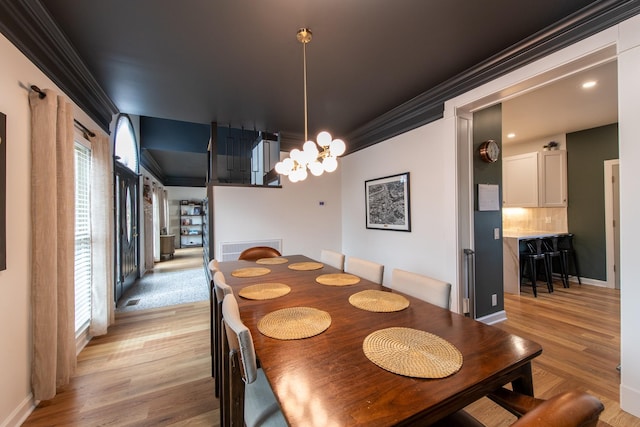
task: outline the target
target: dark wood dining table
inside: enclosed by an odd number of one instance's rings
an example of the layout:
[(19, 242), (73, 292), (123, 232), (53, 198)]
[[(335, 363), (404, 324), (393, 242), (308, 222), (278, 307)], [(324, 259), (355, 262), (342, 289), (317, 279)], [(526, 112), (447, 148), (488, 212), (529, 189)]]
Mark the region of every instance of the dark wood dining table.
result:
[[(352, 306), (348, 300), (350, 295), (365, 289), (395, 291), (364, 279), (351, 286), (324, 286), (314, 280), (320, 275), (341, 272), (327, 265), (318, 270), (294, 271), (287, 267), (293, 263), (314, 261), (302, 255), (284, 256), (288, 263), (273, 265), (260, 265), (250, 261), (221, 262), (219, 267), (238, 299), (242, 319), (252, 334), (258, 359), (290, 426), (362, 426), (427, 425), (461, 409), (499, 387), (511, 382), (515, 390), (533, 395), (531, 361), (543, 351), (539, 344), (409, 296), (409, 307), (397, 312), (383, 313), (366, 311)], [(455, 346), (462, 353), (463, 362), (459, 371), (445, 378), (427, 379), (402, 376), (380, 368), (366, 357), (363, 350), (363, 340), (373, 331), (396, 326), (418, 329), (439, 336)], [(332, 324), (321, 334), (306, 339), (284, 340), (270, 338), (260, 333), (256, 323), (267, 314), (286, 307), (310, 307), (329, 312)], [(248, 300), (237, 295), (243, 287), (259, 283), (284, 283), (292, 289), (288, 295), (268, 300)], [(241, 278), (231, 275), (234, 270), (247, 267), (265, 267), (271, 269), (268, 274), (259, 277)]]

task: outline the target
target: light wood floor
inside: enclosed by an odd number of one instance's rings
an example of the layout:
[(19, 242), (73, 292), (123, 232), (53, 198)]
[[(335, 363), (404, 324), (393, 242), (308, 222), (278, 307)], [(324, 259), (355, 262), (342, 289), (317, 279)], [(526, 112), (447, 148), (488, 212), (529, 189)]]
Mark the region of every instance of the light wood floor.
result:
[[(553, 294), (538, 290), (538, 298), (534, 298), (530, 288), (524, 287), (521, 296), (506, 294), (505, 304), (508, 320), (494, 325), (511, 333), (534, 340), (542, 345), (544, 353), (533, 361), (534, 386), (537, 397), (548, 398), (559, 392), (572, 389), (584, 390), (598, 397), (606, 405), (599, 426), (640, 426), (640, 419), (621, 411), (619, 404), (620, 373), (616, 369), (620, 361), (620, 292), (616, 290), (574, 283), (567, 290), (556, 282)], [(508, 426), (516, 419), (485, 398), (468, 407), (468, 411), (488, 425), (495, 426)]]
[[(79, 355), (77, 375), (54, 399), (41, 403), (23, 426), (218, 426), (218, 401), (213, 398), (213, 381), (210, 376), (209, 321), (208, 302), (119, 314), (107, 336), (94, 339)], [(616, 370), (619, 360), (619, 291), (574, 284), (568, 290), (557, 286), (555, 294), (540, 293), (537, 299), (526, 293), (519, 297), (508, 295), (505, 302), (508, 320), (496, 326), (536, 341), (543, 346), (543, 354), (534, 361), (534, 384), (537, 396), (548, 397), (562, 390), (577, 388), (586, 390), (600, 398), (606, 406), (600, 426), (640, 426), (640, 420), (621, 411), (618, 403), (619, 374)], [(486, 398), (466, 408), (489, 426), (506, 426), (515, 419)]]

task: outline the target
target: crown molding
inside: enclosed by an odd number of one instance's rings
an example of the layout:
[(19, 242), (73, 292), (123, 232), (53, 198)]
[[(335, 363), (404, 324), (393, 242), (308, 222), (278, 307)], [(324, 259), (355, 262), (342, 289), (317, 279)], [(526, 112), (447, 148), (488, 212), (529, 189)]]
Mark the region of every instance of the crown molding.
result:
[(160, 165), (152, 155), (147, 149), (140, 149), (140, 165), (150, 172), (152, 174), (164, 185), (166, 185), (167, 178), (164, 174)]
[(606, 29), (640, 13), (640, 0), (601, 0), (592, 4), (484, 61), (404, 103), (351, 132), (348, 136), (349, 146), (345, 154), (349, 154), (434, 121), (443, 117), (445, 101), (467, 92), (512, 71)]
[[(514, 70), (619, 23), (640, 13), (640, 0), (600, 0), (590, 5), (433, 88), (398, 106), (349, 133), (348, 137), (349, 145), (346, 155), (429, 123), (443, 117), (444, 102)], [(118, 113), (118, 109), (98, 84), (73, 47), (39, 0), (2, 0), (0, 4), (0, 31), (108, 133), (112, 115)], [(290, 141), (284, 140), (281, 145), (285, 148)]]
[(110, 133), (109, 125), (112, 120), (113, 115), (120, 111), (99, 85), (74, 48), (43, 5), (39, 0), (1, 0), (0, 5), (0, 30), (14, 45), (102, 128), (105, 132)]

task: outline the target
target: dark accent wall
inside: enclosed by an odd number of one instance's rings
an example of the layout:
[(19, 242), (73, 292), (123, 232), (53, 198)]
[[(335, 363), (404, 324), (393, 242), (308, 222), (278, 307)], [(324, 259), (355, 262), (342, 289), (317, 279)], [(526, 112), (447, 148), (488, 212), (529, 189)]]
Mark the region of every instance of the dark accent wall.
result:
[[(493, 139), (502, 147), (501, 137), (502, 133), (502, 119), (501, 104), (476, 112), (473, 116), (473, 174), (474, 196), (474, 225), (476, 318), (481, 317), (504, 310), (503, 275), (502, 208), (502, 156), (495, 163), (486, 163), (479, 158), (479, 146), (484, 140)], [(499, 211), (478, 211), (478, 184), (496, 184), (500, 186)], [(494, 239), (494, 228), (500, 229), (500, 239)], [(492, 306), (492, 294), (497, 294), (497, 306)]]
[(618, 159), (618, 123), (600, 127), (567, 134), (566, 139), (568, 163), (568, 230), (575, 235), (574, 244), (578, 258), (581, 276), (599, 280), (606, 281), (605, 205), (604, 200), (604, 160)]
[(176, 151), (196, 153), (206, 153), (210, 135), (210, 125), (141, 116), (140, 119), (140, 127), (141, 149), (148, 149), (168, 151)]

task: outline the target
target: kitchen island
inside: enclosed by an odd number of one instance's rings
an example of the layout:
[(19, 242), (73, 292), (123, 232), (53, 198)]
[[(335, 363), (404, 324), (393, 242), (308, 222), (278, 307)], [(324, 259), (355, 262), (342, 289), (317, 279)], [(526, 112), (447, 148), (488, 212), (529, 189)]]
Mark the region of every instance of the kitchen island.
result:
[(504, 292), (519, 295), (520, 293), (520, 241), (535, 238), (541, 238), (567, 234), (566, 231), (557, 232), (528, 230), (511, 230), (505, 229), (503, 236), (503, 286)]

